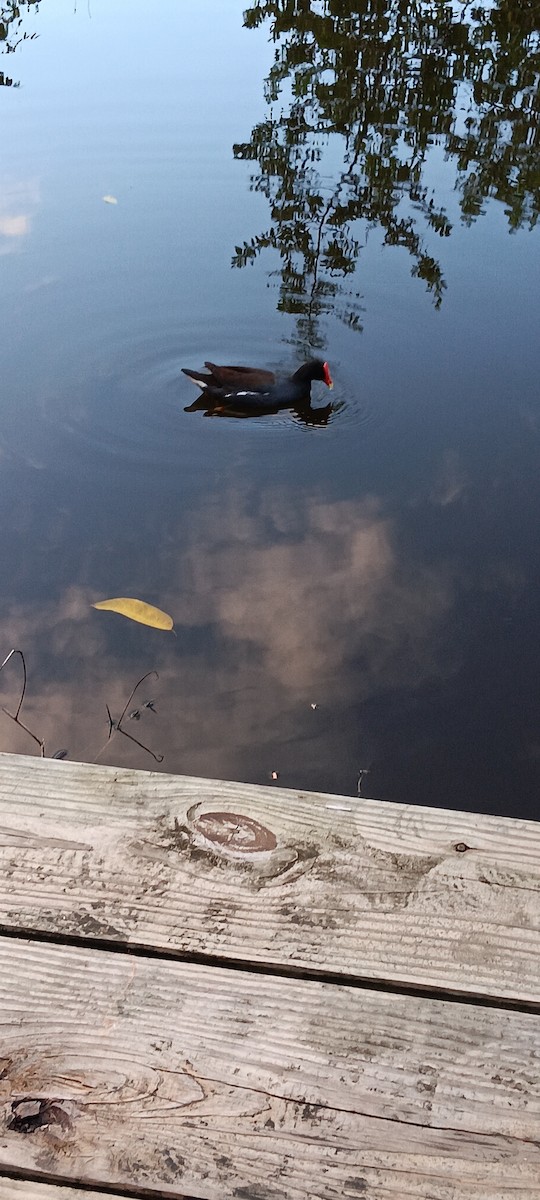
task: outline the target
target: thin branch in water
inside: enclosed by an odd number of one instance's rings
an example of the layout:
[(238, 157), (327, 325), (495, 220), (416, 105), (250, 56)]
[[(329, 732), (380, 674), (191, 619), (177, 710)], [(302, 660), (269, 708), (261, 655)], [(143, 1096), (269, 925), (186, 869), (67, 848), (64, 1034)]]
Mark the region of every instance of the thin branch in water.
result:
[(0, 665), (0, 672), (14, 655), (19, 655), (22, 663), (23, 677), (22, 687), (18, 705), (14, 715), (6, 708), (2, 705), (2, 711), (19, 726), (39, 745), (40, 749), (41, 757), (45, 757), (45, 742), (31, 731), (20, 718), (20, 713), (25, 696), (27, 681), (27, 677), (26, 666), (24, 656), (22, 651), (18, 649), (12, 649)]
[(112, 717), (108, 706), (106, 703), (106, 707), (109, 724), (109, 732), (108, 739), (109, 741), (114, 731), (117, 731), (118, 724)]
[(157, 671), (151, 670), (141, 677), (133, 689), (127, 701), (117, 724), (120, 728), (123, 719), (139, 686), (148, 678), (153, 675), (157, 678), (159, 678)]
[[(156, 679), (159, 678), (157, 671), (151, 670), (141, 677), (133, 688), (120, 716), (118, 720), (113, 719), (107, 704), (106, 707), (109, 725), (109, 731), (107, 741), (100, 749), (95, 757), (94, 761), (95, 763), (105, 749), (115, 733), (120, 733), (126, 737), (152, 756), (156, 762), (162, 763), (164, 756), (157, 754), (127, 731), (122, 726), (122, 722), (137, 690), (146, 679), (153, 675)], [(154, 711), (153, 705), (154, 701), (144, 702), (143, 707), (147, 707)], [(140, 717), (140, 710), (133, 710), (139, 713)], [(128, 719), (134, 714), (130, 713)]]
[(118, 732), (122, 733), (126, 737), (147, 752), (153, 757), (156, 762), (161, 763), (163, 760), (164, 756), (159, 754), (154, 753), (150, 748), (145, 745), (124, 729), (119, 729)]
[(24, 699), (27, 683), (27, 676), (25, 660), (22, 651), (16, 649), (12, 649), (0, 665), (0, 671), (5, 666), (14, 655), (19, 654), (21, 659), (23, 672), (23, 683), (19, 702), (16, 713), (15, 715), (9, 714), (13, 720), (17, 721)]

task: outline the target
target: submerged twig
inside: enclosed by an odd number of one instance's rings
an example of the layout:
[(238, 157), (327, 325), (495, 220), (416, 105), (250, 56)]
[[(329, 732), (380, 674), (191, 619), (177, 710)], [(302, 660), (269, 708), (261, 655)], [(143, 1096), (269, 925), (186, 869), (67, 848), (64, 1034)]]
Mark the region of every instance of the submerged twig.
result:
[(21, 692), (15, 715), (2, 705), (2, 711), (19, 726), (39, 745), (41, 756), (45, 757), (45, 742), (32, 732), (19, 717), (25, 696), (27, 681), (27, 677), (26, 666), (24, 656), (21, 650), (14, 648), (9, 653), (0, 665), (0, 672), (14, 655), (19, 655), (21, 659), (23, 672), (23, 680)]
[[(106, 707), (109, 725), (108, 739), (98, 752), (94, 761), (98, 759), (115, 733), (119, 732), (152, 756), (156, 762), (161, 763), (164, 756), (155, 753), (148, 747), (122, 727), (122, 722), (137, 690), (144, 681), (151, 676), (159, 677), (157, 671), (151, 670), (143, 675), (132, 690), (119, 719), (114, 720), (106, 703)], [(25, 697), (27, 684), (27, 673), (24, 655), (20, 649), (13, 648), (0, 665), (0, 672), (16, 654), (21, 658), (23, 676), (21, 691), (15, 713), (10, 712), (6, 707), (2, 706), (2, 711), (31, 737), (40, 748), (41, 757), (45, 757), (45, 742), (32, 731), (20, 718), (20, 714)], [(154, 701), (150, 699), (142, 704), (141, 708), (148, 708), (155, 713)], [(64, 758), (67, 754), (67, 750), (60, 750), (52, 757), (57, 758)], [(129, 717), (141, 716), (140, 709), (130, 712)]]
[(162, 763), (164, 756), (155, 753), (149, 748), (125, 730), (119, 727), (118, 731), (151, 755), (157, 763)]
[(371, 773), (371, 767), (364, 769), (359, 769), (357, 773), (358, 774), (357, 785), (357, 793), (359, 797), (361, 795), (364, 779), (367, 776)]
[[(109, 725), (109, 732), (107, 740), (98, 752), (94, 760), (96, 761), (106, 748), (109, 742), (116, 732), (120, 733), (152, 756), (156, 762), (162, 763), (164, 756), (155, 753), (148, 747), (136, 738), (122, 727), (122, 722), (137, 690), (146, 679), (153, 675), (156, 679), (159, 678), (157, 671), (151, 670), (141, 677), (133, 688), (120, 716), (118, 720), (114, 720), (111, 715), (108, 705), (106, 704), (107, 713)], [(153, 701), (147, 701), (141, 706), (151, 708), (154, 712)], [(140, 710), (133, 710), (138, 713), (140, 718)], [(130, 713), (129, 717), (134, 716), (134, 713)]]
[(106, 707), (109, 725), (109, 732), (108, 739), (109, 741), (114, 731), (117, 731), (118, 724), (112, 717), (108, 706), (106, 703)]
[(159, 679), (158, 671), (152, 670), (146, 673), (142, 676), (134, 687), (125, 705), (117, 724), (119, 728), (122, 721), (139, 686), (148, 678), (152, 675)]

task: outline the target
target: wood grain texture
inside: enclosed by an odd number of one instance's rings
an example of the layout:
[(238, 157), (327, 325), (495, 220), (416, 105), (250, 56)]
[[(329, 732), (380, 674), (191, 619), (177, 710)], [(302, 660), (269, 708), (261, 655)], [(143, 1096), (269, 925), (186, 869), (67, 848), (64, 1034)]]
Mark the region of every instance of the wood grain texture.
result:
[(293, 980), (87, 949), (40, 944), (0, 938), (0, 1012), (2, 1056), (0, 1063), (0, 1167), (82, 1185), (146, 1190), (165, 1197), (193, 1196), (205, 1200), (327, 1200), (364, 1195), (373, 1200), (509, 1200), (537, 1200), (540, 1175), (540, 1018), (536, 1015), (301, 980)]
[(72, 935), (183, 954), (200, 954), (286, 970), (294, 968), (421, 988), (540, 1004), (540, 824), (364, 800), (69, 763), (0, 755), (0, 927), (18, 932), (39, 931), (63, 937)]

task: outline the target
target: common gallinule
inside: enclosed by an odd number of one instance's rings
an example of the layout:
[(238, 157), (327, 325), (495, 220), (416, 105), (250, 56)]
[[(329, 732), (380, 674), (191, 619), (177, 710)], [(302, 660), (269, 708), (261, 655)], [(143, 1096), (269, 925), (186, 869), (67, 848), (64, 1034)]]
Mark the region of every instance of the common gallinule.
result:
[(214, 405), (222, 405), (225, 409), (234, 408), (235, 412), (260, 412), (277, 411), (283, 408), (294, 408), (309, 401), (312, 380), (321, 380), (331, 389), (333, 385), (327, 361), (312, 359), (305, 363), (288, 379), (279, 382), (271, 371), (241, 366), (220, 366), (206, 361), (207, 373), (184, 368), (183, 372), (204, 391), (206, 398)]

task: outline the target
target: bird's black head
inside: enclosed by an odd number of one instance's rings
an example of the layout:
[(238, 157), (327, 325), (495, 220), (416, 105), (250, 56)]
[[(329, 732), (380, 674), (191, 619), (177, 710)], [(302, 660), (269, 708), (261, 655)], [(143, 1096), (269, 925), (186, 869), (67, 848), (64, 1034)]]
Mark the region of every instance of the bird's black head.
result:
[(310, 382), (314, 380), (322, 380), (329, 388), (333, 388), (333, 383), (330, 373), (328, 362), (314, 358), (303, 364), (295, 373), (293, 379), (304, 382)]

